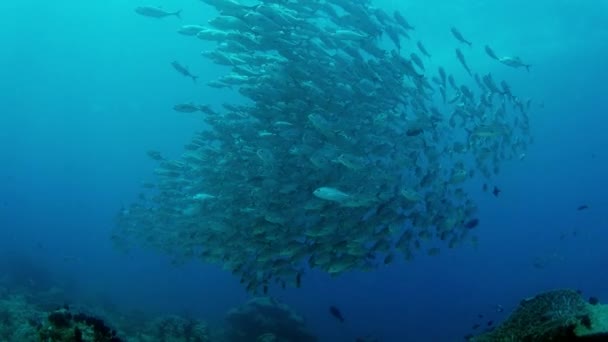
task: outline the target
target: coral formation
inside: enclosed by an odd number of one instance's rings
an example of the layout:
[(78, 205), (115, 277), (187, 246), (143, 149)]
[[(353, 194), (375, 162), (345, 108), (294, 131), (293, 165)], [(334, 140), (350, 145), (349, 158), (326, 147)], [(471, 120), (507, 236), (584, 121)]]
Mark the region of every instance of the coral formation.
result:
[(178, 316), (170, 315), (171, 316), (160, 317), (155, 319), (146, 325), (145, 333), (141, 333), (135, 341), (148, 342), (156, 342), (160, 341), (165, 342), (206, 342), (210, 341), (208, 325), (204, 322), (190, 319), (186, 319)]
[(520, 305), (506, 321), (493, 331), (471, 339), (476, 342), (505, 342), (516, 341), (520, 342), (535, 341), (563, 341), (594, 340), (598, 337), (608, 341), (608, 305), (593, 305), (584, 300), (577, 291), (569, 290), (556, 290), (540, 294), (534, 297), (521, 301)]
[(46, 322), (37, 328), (40, 341), (57, 342), (121, 342), (122, 340), (117, 337), (116, 331), (108, 327), (101, 319), (81, 313), (72, 313), (66, 308), (62, 308), (49, 314)]
[(230, 342), (250, 342), (254, 341), (267, 342), (312, 342), (318, 340), (311, 333), (307, 331), (303, 318), (297, 314), (286, 305), (270, 297), (258, 297), (252, 299), (240, 307), (230, 311), (226, 318), (229, 328), (226, 333), (226, 340)]

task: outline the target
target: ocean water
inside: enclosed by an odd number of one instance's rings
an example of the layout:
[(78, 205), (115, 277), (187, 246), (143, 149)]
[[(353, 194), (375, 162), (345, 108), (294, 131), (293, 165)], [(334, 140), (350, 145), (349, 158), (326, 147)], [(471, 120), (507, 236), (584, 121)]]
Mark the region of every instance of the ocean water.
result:
[[(79, 306), (193, 316), (220, 325), (227, 311), (251, 298), (236, 278), (219, 266), (193, 262), (175, 268), (169, 258), (151, 250), (137, 249), (125, 255), (114, 249), (109, 238), (117, 211), (136, 199), (142, 182), (152, 180), (156, 164), (145, 155), (150, 148), (176, 158), (202, 124), (198, 117), (172, 111), (173, 104), (195, 100), (216, 106), (241, 100), (235, 92), (211, 90), (201, 82), (196, 84), (176, 73), (169, 63), (178, 59), (204, 80), (211, 80), (226, 72), (199, 55), (210, 44), (180, 36), (175, 31), (183, 24), (204, 23), (216, 13), (198, 0), (159, 0), (53, 1), (26, 0), (0, 2), (0, 42), (0, 274), (0, 287), (17, 285), (33, 292), (60, 287), (69, 303)], [(377, 7), (401, 10), (416, 28), (416, 36), (433, 52), (433, 62), (460, 71), (453, 53), (454, 42), (448, 27), (457, 26), (478, 50), (485, 44), (520, 56), (533, 65), (530, 71), (511, 69), (493, 62), (480, 52), (468, 64), (508, 80), (515, 92), (535, 99), (530, 116), (533, 141), (524, 160), (507, 162), (493, 182), (503, 191), (497, 198), (481, 191), (481, 180), (467, 185), (479, 207), (478, 246), (468, 244), (433, 257), (420, 257), (409, 263), (399, 262), (372, 272), (352, 272), (333, 278), (321, 272), (308, 273), (301, 288), (270, 293), (300, 313), (320, 341), (354, 341), (357, 337), (371, 335), (382, 341), (460, 341), (479, 322), (478, 313), (498, 323), (524, 298), (554, 288), (580, 289), (585, 295), (608, 299), (608, 198), (607, 113), (608, 1), (450, 1), (444, 0), (374, 1)], [(132, 10), (143, 4), (183, 10), (183, 20), (172, 17), (159, 20), (140, 16)], [(339, 307), (346, 320), (341, 324), (328, 313), (329, 306)]]

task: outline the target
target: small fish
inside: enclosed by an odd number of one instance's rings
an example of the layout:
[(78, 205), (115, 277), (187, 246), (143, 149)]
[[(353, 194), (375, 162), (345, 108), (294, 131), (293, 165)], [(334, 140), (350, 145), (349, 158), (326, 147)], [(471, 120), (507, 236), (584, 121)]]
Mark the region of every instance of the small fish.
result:
[(493, 59), (498, 60), (500, 60), (499, 59), (491, 47), (487, 45), (485, 45), (485, 51), (487, 55)]
[(501, 191), (498, 187), (494, 186), (492, 193), (495, 197), (498, 197), (501, 192)]
[(342, 323), (344, 323), (345, 320), (341, 312), (338, 308), (334, 306), (330, 306), (329, 310), (330, 314)]
[(504, 307), (502, 305), (498, 304), (496, 306), (496, 312), (500, 313), (504, 312)]
[(465, 222), (464, 225), (464, 227), (468, 229), (472, 229), (478, 226), (479, 222), (479, 219), (475, 218), (474, 218), (470, 220)]
[(579, 205), (581, 206), (577, 207), (577, 210), (580, 211), (585, 210), (589, 208), (588, 205)]
[(192, 113), (200, 110), (200, 107), (195, 105), (191, 103), (184, 103), (182, 104), (178, 104), (173, 107), (174, 110), (179, 112), (186, 113)]
[(417, 136), (423, 133), (423, 129), (419, 128), (411, 128), (406, 131), (406, 135), (409, 137), (412, 137)]
[(482, 190), (485, 192), (489, 191), (488, 190), (488, 186), (485, 182), (482, 187)]
[(325, 200), (339, 202), (343, 202), (352, 199), (350, 195), (339, 190), (334, 188), (328, 187), (321, 187), (314, 190), (313, 194), (317, 197)]
[(528, 72), (530, 71), (531, 64), (526, 64), (518, 57), (502, 57), (498, 59), (502, 64), (515, 68), (525, 67)]
[(480, 326), (480, 324), (477, 324), (477, 323), (473, 325), (472, 328), (474, 330), (478, 329)]
[(464, 37), (458, 29), (454, 27), (452, 27), (451, 30), (451, 32), (456, 39), (460, 42), (465, 44), (469, 46), (469, 47), (472, 46), (472, 43), (464, 38)]
[(487, 326), (492, 326), (494, 322), (492, 321), (494, 320), (490, 320), (487, 322)]
[(461, 64), (470, 76), (472, 76), (472, 73), (467, 63), (461, 50), (457, 48), (455, 51), (458, 59)]
[(419, 42), (418, 40), (417, 45), (417, 46), (421, 53), (428, 58), (432, 57), (431, 56), (428, 52), (425, 47), (420, 40)]
[(296, 287), (299, 288), (301, 287), (301, 281), (302, 273), (300, 272), (299, 271), (296, 275)]
[(405, 18), (400, 12), (396, 11), (393, 14), (393, 16), (396, 22), (405, 30), (414, 30), (415, 28), (411, 25), (409, 24)]
[(141, 15), (149, 17), (158, 18), (163, 18), (169, 16), (175, 16), (181, 19), (181, 10), (180, 10), (173, 12), (169, 12), (159, 7), (147, 6), (140, 6), (135, 9), (135, 12)]
[(192, 78), (192, 79), (195, 83), (198, 78), (198, 76), (196, 76), (190, 73), (187, 67), (186, 67), (182, 65), (178, 62), (177, 61), (173, 61), (171, 64), (178, 72), (184, 76)]

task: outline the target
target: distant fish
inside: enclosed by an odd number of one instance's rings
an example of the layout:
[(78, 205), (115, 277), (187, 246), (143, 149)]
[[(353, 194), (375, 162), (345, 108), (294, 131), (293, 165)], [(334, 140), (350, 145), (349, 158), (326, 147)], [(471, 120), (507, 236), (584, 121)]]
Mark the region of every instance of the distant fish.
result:
[(341, 312), (338, 308), (334, 306), (330, 306), (329, 310), (330, 314), (342, 323), (345, 321), (345, 320)]
[(175, 16), (181, 19), (181, 10), (180, 10), (173, 12), (169, 12), (159, 7), (145, 6), (140, 6), (135, 9), (135, 12), (141, 15), (149, 17), (158, 18), (163, 18), (169, 16)]
[(417, 46), (421, 53), (428, 58), (432, 57), (431, 56), (428, 52), (424, 45), (423, 45), (421, 41), (418, 41), (417, 44)]
[(579, 205), (581, 206), (577, 207), (577, 210), (580, 211), (585, 210), (589, 208), (588, 205)]
[(529, 64), (524, 63), (519, 57), (502, 57), (498, 59), (502, 64), (515, 68), (525, 67), (529, 73), (530, 69), (531, 65)]
[(485, 47), (485, 51), (487, 55), (493, 59), (498, 60), (500, 60), (499, 59), (493, 50), (490, 46), (486, 45)]
[(195, 112), (200, 111), (200, 107), (195, 105), (191, 103), (181, 103), (183, 104), (178, 104), (173, 107), (174, 110), (178, 112), (187, 113), (191, 113)]
[(468, 229), (472, 229), (478, 226), (479, 222), (479, 219), (475, 218), (474, 218), (470, 220), (465, 222), (464, 225), (464, 227)]
[(501, 192), (501, 191), (498, 187), (494, 186), (494, 188), (492, 192), (492, 194), (496, 197), (498, 197)]
[(314, 190), (313, 194), (317, 197), (325, 200), (339, 202), (343, 202), (351, 199), (351, 196), (337, 189), (328, 187), (321, 187)]
[(195, 83), (198, 78), (199, 77), (192, 74), (191, 74), (187, 67), (186, 67), (182, 65), (178, 62), (177, 61), (173, 61), (171, 64), (178, 72), (184, 76), (192, 78), (192, 79)]
[(468, 74), (472, 76), (472, 73), (469, 67), (461, 50), (457, 48), (455, 51), (456, 53), (456, 55), (459, 61)]
[(466, 39), (464, 37), (460, 31), (457, 28), (453, 27), (452, 26), (451, 31), (452, 35), (460, 42), (469, 46), (469, 47), (472, 46), (472, 43)]

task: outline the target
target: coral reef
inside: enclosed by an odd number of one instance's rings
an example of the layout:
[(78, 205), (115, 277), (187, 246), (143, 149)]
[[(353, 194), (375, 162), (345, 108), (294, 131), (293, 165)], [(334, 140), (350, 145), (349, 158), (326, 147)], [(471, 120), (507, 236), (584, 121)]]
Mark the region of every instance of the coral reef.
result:
[(210, 341), (208, 325), (205, 322), (183, 318), (175, 315), (156, 318), (146, 325), (144, 331), (135, 338), (128, 341), (147, 342), (206, 342)]
[(32, 310), (24, 297), (19, 295), (12, 295), (4, 297), (0, 297), (0, 341), (33, 341), (37, 340), (37, 335), (35, 327), (44, 316), (40, 313)]
[(229, 327), (225, 335), (226, 341), (231, 342), (301, 342), (313, 342), (318, 340), (307, 330), (303, 318), (297, 314), (286, 305), (270, 297), (258, 297), (252, 299), (240, 307), (230, 311), (226, 318)]
[(485, 334), (470, 339), (475, 342), (508, 342), (512, 341), (523, 342), (549, 341), (608, 340), (608, 305), (602, 305), (598, 303), (594, 305), (585, 301), (577, 291), (569, 290), (556, 290), (540, 294), (534, 297), (521, 301), (519, 306), (506, 321), (494, 330)]
[(40, 341), (57, 342), (120, 342), (124, 340), (117, 337), (116, 331), (108, 327), (101, 319), (81, 313), (72, 314), (67, 308), (62, 308), (49, 314), (46, 322), (37, 328)]

